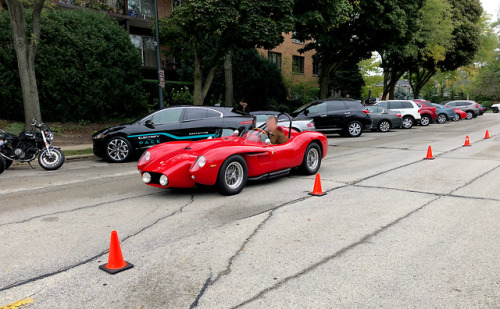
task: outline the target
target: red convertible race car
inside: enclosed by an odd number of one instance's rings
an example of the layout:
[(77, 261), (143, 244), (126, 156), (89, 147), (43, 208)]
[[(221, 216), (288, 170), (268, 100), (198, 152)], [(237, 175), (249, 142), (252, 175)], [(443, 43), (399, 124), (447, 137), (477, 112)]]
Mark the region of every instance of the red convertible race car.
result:
[(197, 184), (213, 186), (217, 185), (222, 193), (228, 195), (238, 194), (245, 186), (248, 180), (263, 180), (286, 175), (294, 168), (300, 167), (305, 174), (315, 174), (319, 170), (322, 158), (327, 154), (328, 143), (325, 135), (318, 132), (306, 131), (298, 133), (290, 128), (278, 127), (288, 138), (288, 142), (280, 145), (270, 145), (266, 131), (261, 127), (250, 131), (240, 132), (236, 131), (233, 136), (224, 137), (193, 142), (173, 142), (161, 144), (151, 148), (142, 155), (137, 166), (141, 174), (143, 182), (151, 186), (162, 188), (191, 188)]

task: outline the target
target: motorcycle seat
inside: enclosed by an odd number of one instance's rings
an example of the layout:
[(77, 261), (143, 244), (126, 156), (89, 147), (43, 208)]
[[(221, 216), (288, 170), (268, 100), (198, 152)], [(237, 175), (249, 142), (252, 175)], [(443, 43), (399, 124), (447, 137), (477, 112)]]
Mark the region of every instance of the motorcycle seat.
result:
[(10, 140), (14, 140), (18, 138), (18, 136), (8, 133), (5, 132), (0, 135), (3, 138), (1, 139)]

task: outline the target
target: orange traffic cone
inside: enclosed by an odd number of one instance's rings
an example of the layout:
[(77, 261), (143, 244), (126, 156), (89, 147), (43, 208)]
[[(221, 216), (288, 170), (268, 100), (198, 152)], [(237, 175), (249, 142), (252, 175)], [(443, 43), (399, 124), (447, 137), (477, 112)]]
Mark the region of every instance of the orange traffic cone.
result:
[(327, 194), (322, 191), (321, 181), (320, 178), (320, 174), (316, 174), (315, 182), (313, 192), (310, 192), (309, 195), (316, 196), (323, 196)]
[(109, 251), (108, 263), (99, 266), (100, 269), (105, 271), (111, 274), (115, 274), (119, 272), (133, 267), (133, 264), (124, 261), (123, 256), (120, 245), (118, 236), (116, 231), (112, 231), (111, 234), (110, 248)]
[(465, 142), (466, 143), (462, 146), (467, 147), (471, 146), (469, 139), (469, 136), (466, 136)]
[(434, 160), (435, 158), (433, 156), (431, 146), (429, 146), (428, 149), (426, 157), (423, 159), (428, 160)]
[(489, 132), (487, 129), (486, 132), (484, 139), (489, 139), (490, 137)]

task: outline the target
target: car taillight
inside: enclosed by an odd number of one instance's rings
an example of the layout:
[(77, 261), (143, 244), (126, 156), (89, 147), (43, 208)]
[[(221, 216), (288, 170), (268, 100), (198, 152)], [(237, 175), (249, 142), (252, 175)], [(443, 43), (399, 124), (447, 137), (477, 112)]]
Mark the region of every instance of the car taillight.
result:
[(480, 105), (476, 104), (476, 108), (479, 108), (479, 106)]
[(370, 111), (368, 110), (362, 110), (364, 113), (369, 114), (370, 114)]
[(421, 111), (421, 109), (418, 109), (419, 114)]
[(310, 128), (315, 127), (314, 121), (313, 123), (312, 121), (306, 125), (308, 126), (306, 127), (312, 127)]
[(436, 108), (434, 107), (432, 107), (432, 109), (435, 113), (436, 112)]
[(246, 121), (240, 122), (240, 125), (246, 125), (251, 124), (254, 122), (251, 120)]
[(398, 113), (395, 115), (401, 118), (403, 116), (399, 113)]

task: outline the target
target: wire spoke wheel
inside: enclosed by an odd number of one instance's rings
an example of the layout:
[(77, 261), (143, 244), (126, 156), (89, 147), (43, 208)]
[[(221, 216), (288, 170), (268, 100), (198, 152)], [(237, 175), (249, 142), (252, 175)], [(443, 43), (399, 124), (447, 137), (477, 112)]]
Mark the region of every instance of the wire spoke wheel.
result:
[(225, 180), (226, 184), (230, 189), (234, 189), (238, 188), (241, 184), (243, 180), (243, 166), (238, 162), (231, 162), (227, 167), (225, 171)]

